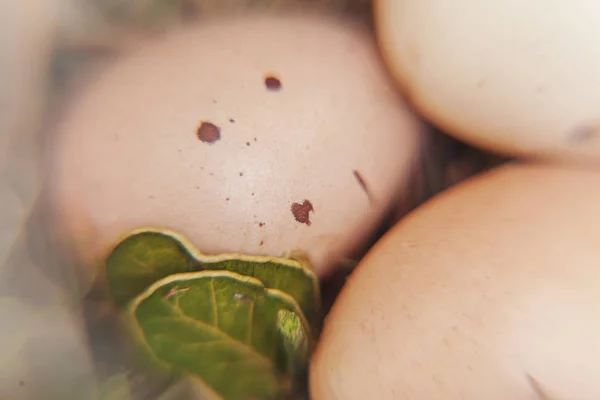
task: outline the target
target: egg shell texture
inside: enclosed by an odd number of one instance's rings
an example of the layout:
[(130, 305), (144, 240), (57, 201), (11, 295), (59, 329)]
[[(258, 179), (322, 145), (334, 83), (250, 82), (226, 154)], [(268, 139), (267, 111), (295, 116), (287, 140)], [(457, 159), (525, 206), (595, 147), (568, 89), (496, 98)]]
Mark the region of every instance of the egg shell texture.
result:
[(311, 367), (311, 389), (314, 400), (393, 399), (483, 399), (494, 400), (571, 399), (592, 400), (600, 398), (600, 267), (600, 202), (600, 172), (545, 165), (525, 165), (511, 164), (499, 168), (458, 185), (425, 204), (399, 223), (374, 246), (350, 278), (326, 319), (323, 333)]
[[(75, 237), (85, 257), (92, 259), (104, 254), (116, 238), (131, 229), (146, 226), (166, 227), (185, 234), (205, 253), (236, 252), (251, 254), (277, 255), (298, 249), (307, 251), (320, 275), (328, 272), (335, 261), (365, 239), (406, 184), (419, 149), (421, 124), (402, 100), (379, 59), (374, 39), (362, 25), (321, 16), (259, 14), (219, 19), (181, 28), (125, 57), (88, 85), (57, 126), (49, 177), (53, 203), (61, 216), (62, 233)], [(354, 172), (358, 170), (367, 186), (358, 181)]]

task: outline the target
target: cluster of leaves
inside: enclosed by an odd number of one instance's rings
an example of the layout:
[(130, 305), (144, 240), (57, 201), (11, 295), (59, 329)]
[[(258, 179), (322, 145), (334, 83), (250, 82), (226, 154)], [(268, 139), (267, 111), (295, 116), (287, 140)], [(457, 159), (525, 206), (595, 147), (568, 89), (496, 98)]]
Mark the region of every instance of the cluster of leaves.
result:
[(130, 332), (149, 365), (170, 374), (185, 375), (204, 398), (234, 400), (290, 398), (306, 391), (308, 365), (313, 347), (319, 312), (320, 296), (317, 278), (306, 258), (280, 258), (226, 254), (210, 256), (201, 253), (183, 236), (164, 230), (143, 229), (133, 232), (119, 242), (107, 259), (106, 270), (110, 290), (117, 304), (123, 309)]

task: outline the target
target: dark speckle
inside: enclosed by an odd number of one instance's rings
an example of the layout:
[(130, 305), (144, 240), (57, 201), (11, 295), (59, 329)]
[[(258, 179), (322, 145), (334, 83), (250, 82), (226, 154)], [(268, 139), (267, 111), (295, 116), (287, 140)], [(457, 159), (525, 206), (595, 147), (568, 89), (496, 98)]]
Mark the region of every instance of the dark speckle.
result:
[(246, 142), (246, 146), (250, 146), (250, 142)]
[(251, 196), (254, 196), (255, 194), (256, 193), (251, 193)]
[(360, 186), (367, 196), (370, 202), (372, 201), (372, 197), (369, 189), (367, 184), (365, 180), (358, 170), (353, 170), (353, 174)]
[(180, 14), (179, 14), (183, 21), (192, 21), (197, 19), (200, 11), (195, 2), (191, 1), (184, 0), (181, 4)]
[(258, 226), (262, 228), (263, 226), (264, 228), (265, 224), (264, 222), (260, 222), (259, 221)]
[(314, 210), (313, 206), (309, 200), (304, 200), (303, 204), (297, 203), (293, 203), (291, 206), (291, 211), (296, 221), (300, 223), (306, 224), (307, 226), (311, 225), (310, 217), (309, 213)]
[(205, 143), (211, 144), (219, 140), (220, 140), (220, 128), (214, 124), (210, 122), (201, 122), (201, 123), (196, 132), (198, 139)]
[(267, 75), (264, 80), (266, 88), (270, 91), (277, 91), (281, 90), (282, 86), (280, 79), (272, 75)]
[(231, 118), (229, 120), (230, 123), (235, 123), (235, 119)]
[(257, 142), (257, 138), (255, 137), (253, 138), (254, 142)]
[(264, 241), (260, 241), (259, 244), (259, 246), (263, 246), (264, 245)]
[(242, 177), (244, 175), (243, 172), (239, 172), (239, 176)]
[(575, 143), (577, 144), (589, 141), (597, 137), (600, 131), (596, 126), (581, 126), (571, 131), (568, 135), (568, 139), (571, 143)]
[(230, 198), (228, 197), (227, 196), (226, 201), (230, 201)]
[(25, 382), (21, 380), (19, 383), (20, 386), (25, 386)]
[(542, 400), (550, 400), (549, 396), (548, 396), (542, 388), (539, 382), (529, 374), (526, 374), (526, 378), (537, 399)]

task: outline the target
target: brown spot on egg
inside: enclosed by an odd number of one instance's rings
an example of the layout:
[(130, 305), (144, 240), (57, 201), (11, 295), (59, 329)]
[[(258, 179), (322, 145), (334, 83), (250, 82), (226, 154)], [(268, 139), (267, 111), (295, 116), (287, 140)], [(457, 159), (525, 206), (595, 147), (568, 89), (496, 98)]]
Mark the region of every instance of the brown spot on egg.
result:
[(258, 226), (262, 228), (263, 226), (264, 228), (265, 224), (264, 222), (260, 222), (259, 221)]
[(197, 19), (200, 11), (198, 5), (193, 1), (188, 0), (184, 0), (180, 3), (181, 5), (179, 15), (182, 21), (193, 21)]
[(569, 142), (577, 144), (589, 141), (597, 137), (600, 132), (599, 128), (595, 126), (584, 125), (574, 129), (568, 135), (568, 140)]
[(259, 246), (263, 246), (264, 245), (264, 241), (260, 241), (259, 244)]
[(198, 139), (205, 143), (211, 144), (219, 140), (220, 140), (220, 128), (214, 124), (210, 122), (206, 122), (202, 121), (196, 132)]
[(304, 200), (303, 204), (297, 203), (293, 203), (291, 206), (291, 211), (296, 221), (300, 223), (306, 224), (307, 226), (311, 225), (310, 217), (309, 213), (314, 210), (313, 206), (309, 200)]
[(267, 75), (269, 76), (266, 76), (264, 81), (266, 88), (270, 91), (278, 91), (282, 88), (282, 84), (280, 80), (276, 77), (272, 75)]
[(526, 374), (526, 378), (535, 395), (538, 400), (551, 400), (550, 398), (545, 392), (542, 388), (539, 382), (529, 374)]
[(243, 172), (239, 172), (239, 176), (242, 177), (244, 175)]
[(250, 146), (250, 142), (246, 142), (246, 146)]
[(230, 198), (228, 197), (227, 196), (226, 201), (230, 201)]
[(364, 178), (358, 170), (353, 170), (353, 174), (358, 183), (367, 196), (369, 200), (369, 202), (372, 202), (372, 196), (369, 189), (367, 184)]
[(235, 123), (235, 120), (232, 118), (230, 118), (229, 121), (231, 123)]

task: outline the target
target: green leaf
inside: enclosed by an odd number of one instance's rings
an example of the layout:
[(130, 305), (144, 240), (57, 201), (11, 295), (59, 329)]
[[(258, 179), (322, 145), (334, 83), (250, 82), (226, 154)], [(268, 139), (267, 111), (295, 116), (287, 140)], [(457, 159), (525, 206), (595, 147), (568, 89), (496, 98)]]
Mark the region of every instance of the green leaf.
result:
[(268, 288), (258, 279), (225, 270), (184, 273), (169, 276), (156, 282), (131, 302), (127, 310), (131, 318), (133, 332), (148, 354), (164, 367), (170, 367), (174, 371), (186, 373), (199, 383), (205, 397), (209, 399), (246, 400), (251, 399), (283, 399), (298, 388), (295, 380), (298, 373), (306, 371), (313, 344), (308, 323), (294, 298), (279, 290)]
[(167, 233), (148, 230), (139, 230), (132, 233), (119, 242), (107, 259), (106, 264), (106, 271), (108, 283), (113, 297), (119, 306), (124, 306), (153, 283), (169, 275), (197, 270), (195, 264), (181, 243)]
[(123, 239), (114, 249), (108, 258), (106, 264), (107, 276), (113, 297), (120, 306), (124, 307), (136, 296), (153, 283), (170, 275), (187, 272), (207, 270), (225, 270), (259, 279), (268, 288), (277, 289), (292, 296), (297, 302), (308, 320), (315, 321), (319, 314), (320, 296), (318, 281), (307, 258), (295, 255), (294, 258), (253, 256), (234, 254), (206, 255), (202, 253), (183, 236), (171, 231), (146, 228), (135, 231)]
[(309, 362), (314, 343), (311, 327), (316, 327), (320, 303), (318, 280), (305, 253), (293, 252), (283, 257), (252, 256), (236, 254), (204, 255), (183, 236), (169, 230), (139, 229), (124, 237), (115, 247), (106, 262), (106, 272), (110, 289), (117, 303), (127, 311), (125, 317), (133, 334), (134, 342), (148, 363), (171, 376), (187, 376), (206, 399), (275, 399), (306, 395)]

